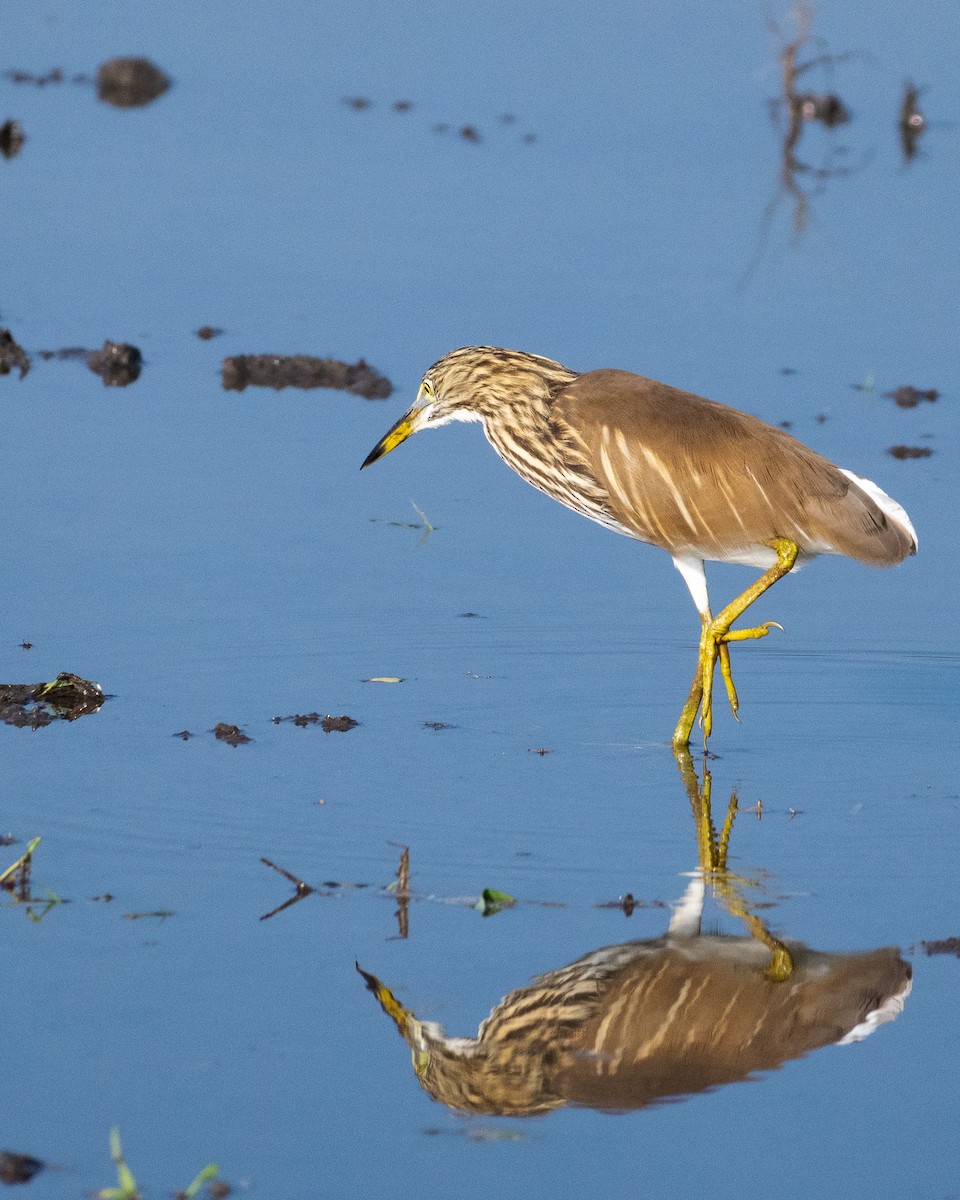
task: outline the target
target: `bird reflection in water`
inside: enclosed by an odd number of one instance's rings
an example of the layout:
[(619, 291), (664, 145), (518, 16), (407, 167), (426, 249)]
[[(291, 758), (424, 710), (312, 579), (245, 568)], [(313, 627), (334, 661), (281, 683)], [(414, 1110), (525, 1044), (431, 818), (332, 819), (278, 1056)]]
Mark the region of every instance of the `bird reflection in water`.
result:
[[(449, 1037), (437, 1023), (418, 1019), (377, 977), (357, 968), (412, 1051), (414, 1069), (423, 1088), (438, 1101), (461, 1113), (512, 1116), (538, 1115), (569, 1105), (621, 1112), (687, 1096), (771, 1070), (823, 1046), (855, 1042), (900, 1013), (911, 986), (911, 969), (894, 947), (853, 954), (826, 953), (774, 936), (743, 900), (742, 883), (726, 870), (726, 853), (736, 811), (735, 793), (719, 832), (710, 814), (710, 777), (706, 767), (701, 787), (689, 755), (679, 754), (678, 762), (697, 825), (700, 864), (662, 937), (603, 947), (506, 995), (481, 1025), (476, 1037)], [(745, 922), (750, 936), (701, 933), (701, 917), (708, 886), (727, 910)]]

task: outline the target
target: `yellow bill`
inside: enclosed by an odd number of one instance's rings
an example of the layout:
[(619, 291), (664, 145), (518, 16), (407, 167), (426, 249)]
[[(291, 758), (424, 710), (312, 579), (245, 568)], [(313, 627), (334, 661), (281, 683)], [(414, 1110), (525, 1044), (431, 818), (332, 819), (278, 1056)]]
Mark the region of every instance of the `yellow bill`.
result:
[(375, 462), (393, 450), (415, 432), (419, 426), (418, 418), (423, 410), (423, 406), (412, 408), (397, 421), (372, 450), (361, 465), (361, 470)]

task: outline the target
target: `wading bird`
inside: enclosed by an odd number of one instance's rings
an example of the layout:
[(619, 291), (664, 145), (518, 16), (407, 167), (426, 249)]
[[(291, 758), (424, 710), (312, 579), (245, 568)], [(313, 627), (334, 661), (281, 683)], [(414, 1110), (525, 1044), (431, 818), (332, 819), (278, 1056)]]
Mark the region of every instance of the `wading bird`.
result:
[[(904, 509), (872, 482), (836, 466), (783, 431), (740, 411), (635, 374), (610, 368), (579, 374), (555, 361), (527, 353), (491, 347), (465, 347), (451, 352), (426, 371), (413, 404), (372, 450), (362, 465), (369, 466), (416, 432), (455, 421), (479, 421), (495, 450), (523, 479), (565, 505), (611, 529), (666, 550), (688, 586), (702, 623), (697, 670), (672, 739), (676, 748), (686, 747), (699, 710), (705, 745), (712, 729), (712, 684), (718, 659), (734, 717), (740, 705), (730, 671), (729, 642), (765, 637), (774, 622), (735, 631), (731, 624), (780, 578), (819, 554), (844, 555), (871, 566), (892, 566), (917, 551), (917, 535)], [(704, 560), (741, 564), (761, 569), (764, 573), (715, 617), (710, 610)]]

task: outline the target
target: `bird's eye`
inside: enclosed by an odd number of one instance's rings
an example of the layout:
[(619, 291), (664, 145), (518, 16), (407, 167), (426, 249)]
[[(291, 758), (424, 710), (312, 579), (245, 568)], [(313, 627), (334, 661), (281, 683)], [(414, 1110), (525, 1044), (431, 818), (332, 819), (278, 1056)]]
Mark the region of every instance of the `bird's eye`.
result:
[(425, 380), (421, 384), (424, 395), (432, 399), (435, 397), (435, 393), (433, 385), (429, 381)]

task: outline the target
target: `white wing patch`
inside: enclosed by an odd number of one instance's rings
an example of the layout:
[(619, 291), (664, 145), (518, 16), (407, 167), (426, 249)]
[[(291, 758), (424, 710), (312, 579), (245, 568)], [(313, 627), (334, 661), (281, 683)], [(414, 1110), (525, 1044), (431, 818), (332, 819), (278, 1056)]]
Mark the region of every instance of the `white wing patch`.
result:
[(878, 487), (875, 483), (848, 470), (840, 468), (841, 473), (849, 479), (873, 500), (887, 517), (896, 525), (907, 533), (912, 539), (915, 547), (919, 546), (916, 532), (904, 508)]

